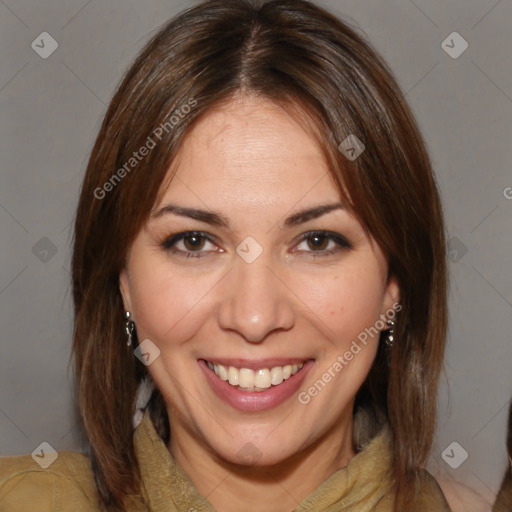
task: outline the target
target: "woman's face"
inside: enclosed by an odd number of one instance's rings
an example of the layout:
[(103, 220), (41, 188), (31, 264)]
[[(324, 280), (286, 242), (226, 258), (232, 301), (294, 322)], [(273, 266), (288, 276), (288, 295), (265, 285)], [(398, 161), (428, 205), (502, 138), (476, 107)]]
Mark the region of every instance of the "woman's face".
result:
[(371, 328), (383, 329), (382, 314), (389, 312), (398, 299), (397, 283), (387, 279), (387, 261), (379, 247), (366, 236), (359, 222), (344, 208), (324, 158), (313, 138), (282, 108), (266, 100), (245, 97), (203, 117), (183, 143), (176, 174), (131, 247), (120, 281), (125, 306), (136, 322), (139, 341), (150, 339), (161, 354), (147, 367), (167, 403), (174, 443), (190, 441), (229, 462), (266, 464), (280, 462), (315, 443), (334, 453), (351, 432), (353, 398), (370, 370), (377, 349), (378, 337)]

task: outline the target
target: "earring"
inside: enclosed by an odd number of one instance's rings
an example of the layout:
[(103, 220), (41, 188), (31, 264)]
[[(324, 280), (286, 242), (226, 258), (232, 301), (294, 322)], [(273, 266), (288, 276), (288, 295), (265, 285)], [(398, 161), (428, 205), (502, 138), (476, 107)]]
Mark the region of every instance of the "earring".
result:
[(131, 314), (127, 310), (124, 314), (124, 317), (126, 322), (125, 326), (125, 330), (127, 335), (127, 346), (131, 346), (133, 337), (133, 334), (135, 330), (135, 322), (132, 320), (130, 320)]
[(388, 319), (386, 323), (390, 328), (387, 332), (387, 337), (386, 335), (385, 341), (386, 345), (391, 348), (393, 346), (394, 342), (394, 330), (395, 322), (392, 320)]

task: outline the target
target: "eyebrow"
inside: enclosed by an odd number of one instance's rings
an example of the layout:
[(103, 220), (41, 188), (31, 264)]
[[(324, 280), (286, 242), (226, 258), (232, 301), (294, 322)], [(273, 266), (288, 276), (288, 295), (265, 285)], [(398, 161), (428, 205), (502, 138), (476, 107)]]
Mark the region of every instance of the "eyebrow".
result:
[[(199, 209), (183, 207), (170, 203), (159, 209), (151, 217), (157, 218), (167, 214), (173, 214), (179, 216), (186, 217), (206, 223), (214, 226), (223, 227), (229, 227), (229, 221), (221, 215), (210, 211)], [(328, 204), (322, 205), (302, 210), (286, 218), (284, 224), (285, 227), (295, 226), (320, 217), (335, 210), (341, 210), (345, 208), (342, 202)]]
[(338, 203), (334, 203), (322, 205), (300, 211), (286, 218), (284, 225), (288, 227), (293, 226), (304, 223), (310, 220), (316, 219), (326, 214), (336, 210), (341, 210), (345, 209), (343, 203), (339, 202)]
[(168, 204), (156, 211), (152, 216), (154, 218), (160, 217), (169, 213), (184, 217), (191, 218), (214, 226), (225, 227), (229, 226), (228, 220), (222, 216), (214, 212), (199, 209), (182, 207), (174, 204)]

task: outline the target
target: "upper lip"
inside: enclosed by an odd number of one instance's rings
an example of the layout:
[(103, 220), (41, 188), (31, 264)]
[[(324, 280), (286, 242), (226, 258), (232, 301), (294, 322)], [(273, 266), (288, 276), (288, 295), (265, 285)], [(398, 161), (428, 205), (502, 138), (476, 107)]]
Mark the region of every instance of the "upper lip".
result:
[(226, 367), (245, 368), (254, 370), (266, 368), (270, 369), (277, 366), (282, 366), (305, 363), (312, 358), (270, 358), (254, 360), (251, 360), (239, 358), (223, 358), (213, 357), (211, 358), (205, 357), (204, 360), (208, 362)]

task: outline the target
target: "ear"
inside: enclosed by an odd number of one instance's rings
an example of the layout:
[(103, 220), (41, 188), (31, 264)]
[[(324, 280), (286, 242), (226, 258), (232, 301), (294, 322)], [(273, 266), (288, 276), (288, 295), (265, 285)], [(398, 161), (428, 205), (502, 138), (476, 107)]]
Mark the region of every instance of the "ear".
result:
[(122, 297), (124, 307), (125, 311), (132, 312), (132, 304), (131, 299), (129, 279), (128, 272), (125, 267), (121, 272), (119, 276), (119, 287)]
[(399, 285), (397, 280), (394, 276), (390, 276), (387, 284), (383, 300), (381, 314), (385, 315), (385, 314), (391, 310), (395, 311), (400, 300), (400, 292)]

